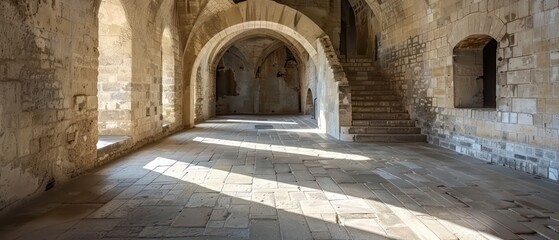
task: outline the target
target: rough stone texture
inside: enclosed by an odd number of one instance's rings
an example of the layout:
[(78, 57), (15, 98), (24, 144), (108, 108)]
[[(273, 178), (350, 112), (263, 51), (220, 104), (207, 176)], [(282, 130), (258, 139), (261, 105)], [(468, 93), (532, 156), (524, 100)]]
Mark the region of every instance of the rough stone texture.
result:
[[(0, 212), (86, 171), (179, 129), (194, 127), (195, 120), (201, 122), (216, 115), (215, 70), (221, 58), (233, 44), (250, 37), (270, 37), (285, 45), (299, 61), (297, 62), (300, 78), (299, 102), (309, 113), (309, 101), (316, 99), (317, 131), (341, 139), (341, 127), (352, 125), (351, 90), (338, 56), (340, 49), (341, 0), (2, 0), (0, 3)], [(379, 65), (413, 120), (428, 134), (430, 143), (486, 161), (531, 173), (557, 181), (559, 171), (559, 2), (557, 0), (449, 0), (450, 1), (348, 0), (358, 21), (358, 48), (380, 59), (373, 62)], [(495, 109), (455, 108), (459, 76), (455, 73), (454, 49), (481, 44), (488, 36), (498, 41), (497, 62), (497, 105)], [(208, 219), (209, 229), (171, 229), (168, 235), (176, 237), (221, 234), (245, 239), (249, 234), (246, 229), (221, 229), (220, 225), (243, 226), (251, 222), (243, 218), (254, 213), (245, 205), (235, 207), (236, 219)], [(208, 189), (234, 189), (236, 199), (221, 199), (215, 203), (217, 207), (250, 199), (246, 186), (253, 183), (253, 178), (238, 176), (223, 186), (203, 181), (208, 173), (203, 171), (189, 173), (185, 178), (194, 183), (208, 184)], [(364, 224), (374, 225), (374, 221), (361, 219), (348, 221), (355, 231), (344, 232), (337, 225), (308, 223), (310, 232), (303, 233), (318, 238), (368, 237), (361, 231)], [(119, 198), (137, 194), (137, 186), (115, 199), (96, 215), (121, 217), (142, 203), (137, 200), (125, 204)], [(313, 186), (313, 181), (329, 172), (326, 165), (297, 170), (277, 176), (283, 180), (304, 180), (303, 186)], [(279, 220), (279, 227), (305, 229), (301, 225), (281, 223), (281, 218), (301, 222), (307, 219), (282, 212), (274, 220), (267, 208), (259, 209), (254, 214), (267, 221)], [(97, 153), (96, 145), (99, 135), (120, 135), (127, 140), (111, 147), (110, 151)], [(155, 229), (139, 229), (137, 226), (119, 226), (106, 236), (124, 237), (138, 233), (149, 237)], [(339, 193), (279, 195), (278, 198), (342, 199)], [(166, 194), (168, 189), (144, 189), (139, 196), (151, 205), (153, 198)], [(153, 174), (142, 180), (140, 185), (153, 180), (166, 183), (178, 181)], [(411, 230), (395, 226), (383, 230), (386, 233), (399, 232), (403, 239)], [(279, 208), (290, 209), (297, 205), (294, 201), (275, 201)], [(120, 190), (132, 184), (128, 180), (109, 182)], [(270, 170), (258, 167), (259, 179), (269, 180)], [(206, 152), (195, 157), (200, 162), (210, 162), (212, 154)], [(548, 234), (549, 228), (527, 224), (542, 235)], [(425, 239), (433, 236), (426, 229), (418, 229)], [(267, 222), (261, 226), (276, 229), (278, 222)], [(266, 181), (254, 181), (257, 186), (274, 186)], [(394, 198), (381, 191), (377, 193), (388, 201)], [(350, 171), (360, 171), (360, 166), (348, 164)], [(336, 219), (327, 213), (314, 218)], [(112, 192), (102, 198), (99, 202), (113, 198)], [(437, 232), (437, 236), (447, 238), (448, 232)], [(380, 43), (372, 48), (373, 35)], [(363, 175), (364, 179), (378, 179), (377, 176)], [(428, 217), (414, 220), (432, 222)], [(380, 190), (373, 182), (368, 187)], [(87, 209), (99, 207), (94, 202)], [(76, 239), (79, 235), (69, 235), (65, 237)], [(268, 203), (269, 198), (257, 196)], [(347, 177), (338, 172), (337, 178)]]
[[(105, 49), (103, 39), (99, 34), (98, 14), (102, 20), (107, 12), (99, 12), (101, 1), (1, 1), (0, 6), (0, 32), (2, 36), (0, 43), (0, 212), (20, 200), (44, 191), (47, 185), (57, 185), (100, 164), (97, 159), (98, 113), (102, 120), (107, 112), (98, 109), (98, 99), (104, 99), (113, 87), (129, 89), (132, 105), (122, 109), (134, 109), (131, 114), (118, 114), (114, 117), (130, 116), (131, 124), (126, 126), (126, 134), (134, 138), (128, 148), (146, 142), (163, 132), (160, 116), (162, 107), (159, 92), (161, 81), (161, 39), (162, 29), (169, 28), (171, 33), (175, 31), (172, 1), (123, 1), (122, 8), (128, 14), (112, 20), (116, 24), (127, 20), (132, 38), (118, 38), (129, 44), (130, 51), (117, 57), (127, 58), (131, 67), (111, 80), (118, 83), (112, 86), (98, 82), (98, 77), (107, 76), (106, 55), (100, 57), (100, 51), (122, 52), (117, 48)], [(172, 51), (175, 58), (175, 75), (180, 77), (182, 69), (178, 46)], [(104, 25), (115, 31), (109, 34), (123, 34), (116, 28)], [(177, 105), (181, 102), (180, 93), (176, 93)], [(173, 128), (181, 127), (182, 122), (177, 120)], [(150, 116), (146, 118), (146, 111), (149, 106)], [(125, 87), (120, 80), (129, 81)], [(178, 40), (178, 36), (172, 33), (173, 39)], [(114, 108), (114, 104), (103, 109)], [(114, 96), (113, 101), (121, 96)], [(183, 118), (177, 113), (178, 119)]]
[[(0, 219), (0, 239), (237, 239), (545, 239), (559, 239), (557, 231), (559, 204), (556, 200), (559, 186), (545, 179), (537, 179), (528, 174), (496, 166), (425, 143), (405, 144), (370, 144), (341, 142), (315, 132), (317, 125), (306, 116), (244, 116), (224, 117), (208, 121), (197, 128), (171, 136), (77, 179), (40, 197)], [(270, 130), (258, 130), (253, 126), (263, 122), (275, 127)], [(293, 178), (279, 177), (286, 175), (297, 175)]]
[[(196, 58), (186, 58), (184, 62), (185, 75), (188, 83), (184, 85), (184, 93), (189, 95), (185, 101), (184, 108), (184, 121), (187, 126), (193, 126), (194, 122), (201, 122), (210, 118), (216, 114), (215, 81), (215, 68), (220, 59), (220, 55), (227, 50), (227, 46), (243, 38), (265, 34), (282, 41), (301, 61), (304, 66), (307, 82), (302, 83), (302, 89), (316, 88), (316, 97), (318, 98), (317, 109), (321, 129), (333, 136), (339, 137), (340, 131), (340, 119), (348, 119), (344, 115), (351, 112), (351, 107), (339, 108), (340, 103), (349, 107), (350, 103), (346, 95), (347, 91), (340, 91), (340, 87), (347, 87), (347, 82), (332, 43), (321, 29), (312, 20), (301, 13), (289, 7), (265, 0), (266, 1), (248, 1), (235, 4), (231, 3), (210, 1), (195, 24), (185, 50), (185, 56), (196, 56)], [(330, 97), (340, 95), (339, 99)]]
[(299, 73), (300, 70), (304, 71), (303, 67), (298, 64), (301, 60), (292, 53), (282, 42), (269, 38), (252, 38), (235, 43), (224, 55), (217, 67), (216, 73), (217, 103), (216, 114), (222, 115), (229, 114), (292, 114), (301, 112), (300, 107), (301, 96), (300, 91), (305, 75)]
[[(413, 118), (418, 120), (424, 132), (428, 134), (430, 143), (494, 163), (554, 179), (549, 173), (556, 172), (559, 162), (558, 156), (559, 132), (553, 119), (556, 114), (557, 85), (552, 76), (557, 65), (556, 56), (559, 40), (557, 28), (559, 12), (558, 1), (510, 1), (492, 0), (470, 1), (403, 1), (399, 0), (379, 1), (367, 0), (369, 4), (382, 21), (381, 62), (384, 70), (402, 99), (406, 102)], [(465, 108), (455, 108), (455, 94), (463, 89), (453, 83), (456, 79), (456, 71), (453, 67), (453, 50), (460, 41), (472, 35), (487, 35), (498, 41), (497, 106), (495, 110)]]

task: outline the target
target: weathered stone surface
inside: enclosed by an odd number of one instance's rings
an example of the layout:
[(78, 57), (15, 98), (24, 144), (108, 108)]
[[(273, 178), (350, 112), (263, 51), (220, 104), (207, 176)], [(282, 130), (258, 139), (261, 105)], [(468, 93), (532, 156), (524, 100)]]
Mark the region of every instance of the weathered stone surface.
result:
[(205, 228), (207, 225), (211, 215), (212, 215), (212, 208), (184, 208), (181, 212), (176, 218), (172, 224), (172, 227), (201, 228)]
[[(403, 145), (381, 144), (343, 143), (304, 132), (289, 134), (295, 141), (284, 141), (280, 139), (282, 132), (259, 132), (251, 122), (230, 123), (223, 116), (219, 121), (200, 124), (198, 129), (177, 134), (79, 178), (69, 184), (54, 190), (0, 219), (0, 239), (49, 238), (73, 239), (126, 238), (257, 239), (376, 239), (380, 238), (481, 239), (485, 236), (513, 239), (536, 234), (554, 239), (559, 207), (556, 201), (557, 185), (542, 179), (523, 177), (521, 173), (486, 164), (466, 156), (459, 156), (449, 151), (421, 143)], [(317, 173), (316, 181), (283, 182), (274, 175), (253, 175), (257, 167), (263, 172), (284, 168), (278, 172), (305, 171)], [(305, 116), (285, 116), (279, 117), (243, 116), (246, 121), (291, 122), (291, 129), (306, 129), (313, 124)], [(233, 142), (266, 142), (271, 148), (257, 150), (247, 146), (232, 148), (228, 145), (214, 144), (207, 141), (218, 136)], [(241, 187), (214, 187), (224, 183), (231, 174), (252, 176), (252, 182)], [(259, 160), (236, 163), (235, 167), (225, 164), (233, 156), (257, 155)], [(546, 159), (557, 158), (554, 153), (524, 149), (525, 154), (515, 159), (540, 154)], [(323, 157), (332, 153), (365, 158), (373, 160), (335, 160)], [(192, 159), (205, 159), (206, 153), (198, 150), (209, 148), (215, 153), (213, 160), (192, 162)], [(162, 154), (162, 148), (173, 154), (180, 152), (180, 157), (153, 158), (153, 153)], [(201, 173), (197, 177), (185, 178), (186, 171)], [(286, 161), (288, 153), (290, 163), (279, 167), (272, 163)], [(550, 171), (550, 178), (557, 178), (557, 172)], [(557, 169), (555, 164), (549, 169)]]
[[(486, 216), (460, 210), (467, 207), (476, 211), (501, 209), (513, 220), (525, 222), (533, 232), (521, 237), (556, 237), (552, 201), (553, 187), (540, 182), (527, 184), (520, 175), (507, 186), (484, 171), (492, 165), (478, 165), (471, 157), (557, 181), (559, 165), (559, 60), (557, 24), (559, 1), (438, 1), (364, 0), (334, 1), (252, 0), (245, 1), (193, 0), (122, 1), (118, 0), (76, 1), (72, 0), (0, 1), (0, 202), (0, 212), (6, 212), (46, 191), (44, 203), (33, 201), (30, 207), (15, 215), (37, 218), (27, 224), (16, 219), (2, 226), (2, 235), (18, 225), (25, 238), (180, 237), (250, 238), (250, 220), (274, 220), (308, 238), (373, 237), (359, 231), (375, 217), (362, 202), (377, 210), (393, 211), (374, 220), (383, 228), (377, 235), (398, 238), (475, 238), (492, 237), (516, 238), (518, 226), (505, 221), (494, 227)], [(180, 209), (216, 209), (216, 219), (208, 220), (205, 228), (171, 227)], [(265, 112), (314, 113), (314, 117), (237, 116), (227, 119), (216, 119), (192, 132), (167, 138), (163, 137), (214, 117), (216, 113), (236, 113)], [(452, 150), (455, 154), (421, 145), (349, 144), (331, 141), (325, 134), (342, 141), (423, 141)], [(217, 91), (221, 66), (224, 73), (236, 75), (237, 80), (250, 76), (251, 87), (240, 81), (228, 85), (224, 100)], [(60, 223), (66, 216), (58, 207), (79, 209), (72, 217), (91, 219), (93, 232), (87, 232), (73, 219)], [(339, 212), (311, 213), (316, 210), (303, 201), (329, 201)], [(88, 171), (95, 171), (63, 188), (65, 192), (50, 192)], [(122, 156), (125, 163), (117, 162), (99, 171), (92, 170)], [(498, 43), (496, 52), (483, 46), (493, 39)], [(285, 219), (293, 219), (297, 226), (285, 223)], [(465, 162), (448, 164), (456, 157)], [(290, 237), (290, 232), (280, 228), (280, 233)], [(455, 207), (447, 212), (432, 209)], [(432, 218), (443, 213), (445, 221)], [(485, 81), (495, 75), (496, 83)], [(546, 221), (532, 218), (550, 216)], [(226, 104), (230, 110), (219, 112)], [(114, 218), (123, 220), (114, 226)], [(139, 149), (152, 141), (154, 145)]]

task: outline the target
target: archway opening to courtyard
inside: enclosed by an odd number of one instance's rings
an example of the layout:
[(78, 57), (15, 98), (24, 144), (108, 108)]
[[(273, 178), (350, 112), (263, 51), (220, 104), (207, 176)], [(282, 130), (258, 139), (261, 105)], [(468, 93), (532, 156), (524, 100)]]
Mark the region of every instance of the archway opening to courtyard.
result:
[(132, 120), (132, 31), (128, 22), (125, 11), (119, 0), (103, 0), (100, 6), (98, 15), (99, 25), (99, 30), (98, 34), (99, 40), (99, 70), (97, 86), (98, 90), (98, 127), (100, 136), (131, 136), (133, 127)]
[(162, 116), (163, 124), (166, 125), (174, 123), (176, 121), (175, 110), (176, 93), (175, 84), (176, 79), (175, 76), (175, 59), (173, 39), (171, 33), (167, 27), (162, 34), (161, 48), (162, 58), (162, 93), (161, 91), (162, 99)]
[(472, 35), (467, 37), (461, 41), (454, 47), (453, 56), (454, 103), (456, 108), (487, 108), (492, 109), (496, 108), (497, 61), (497, 52), (498, 42), (489, 35)]

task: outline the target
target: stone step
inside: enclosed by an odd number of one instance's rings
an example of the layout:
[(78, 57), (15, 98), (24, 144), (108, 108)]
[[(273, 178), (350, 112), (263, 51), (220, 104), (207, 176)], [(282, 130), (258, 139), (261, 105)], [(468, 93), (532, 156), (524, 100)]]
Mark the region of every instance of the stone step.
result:
[(352, 116), (354, 120), (406, 120), (410, 119), (410, 117), (408, 113), (358, 113), (352, 112)]
[(401, 103), (402, 102), (394, 100), (396, 101), (352, 101), (352, 104), (350, 104), (354, 107), (402, 107)]
[(406, 110), (402, 107), (376, 107), (363, 107), (353, 106), (352, 104), (352, 112), (355, 113), (406, 113)]
[(354, 85), (350, 83), (351, 89), (353, 91), (392, 91), (390, 87), (387, 85)]
[(352, 95), (351, 97), (352, 101), (394, 101), (399, 100), (399, 97), (395, 95), (381, 96), (366, 96)]
[(353, 95), (358, 96), (391, 96), (395, 95), (393, 91), (391, 90), (377, 90), (379, 91), (373, 90), (367, 90), (363, 91), (355, 90), (354, 91), (353, 88), (351, 92), (353, 97)]
[(416, 127), (362, 127), (354, 126), (349, 129), (349, 133), (352, 134), (419, 134), (421, 133), (421, 129)]
[(352, 76), (382, 76), (382, 74), (378, 71), (350, 71), (345, 74)]
[(383, 78), (382, 74), (378, 74), (377, 72), (365, 72), (361, 71), (359, 72), (346, 72), (346, 77), (347, 75), (350, 79), (353, 78), (361, 79), (365, 78), (369, 79), (370, 78)]
[(352, 123), (353, 126), (365, 126), (384, 127), (415, 127), (415, 125), (414, 121), (405, 119), (407, 120), (354, 120)]
[(418, 142), (426, 142), (427, 140), (426, 135), (416, 134), (360, 134), (354, 136), (354, 141), (356, 142), (369, 143), (373, 142), (394, 143)]
[(351, 86), (368, 86), (372, 85), (385, 86), (389, 86), (389, 83), (385, 81), (381, 80), (368, 80), (370, 79), (362, 80), (351, 80), (350, 78), (349, 82)]
[(344, 69), (345, 72), (349, 79), (356, 78), (361, 78), (359, 79), (368, 78), (377, 78), (381, 79), (383, 78), (382, 74), (380, 74), (376, 71), (348, 71)]
[(376, 68), (371, 66), (367, 67), (357, 67), (347, 66), (349, 67), (344, 66), (344, 71), (353, 72), (375, 72), (376, 70)]
[(372, 67), (373, 65), (373, 63), (371, 62), (342, 62), (342, 66), (345, 67)]
[(374, 61), (373, 57), (365, 55), (356, 56), (352, 56), (340, 55), (339, 58), (341, 62), (368, 62), (373, 63)]

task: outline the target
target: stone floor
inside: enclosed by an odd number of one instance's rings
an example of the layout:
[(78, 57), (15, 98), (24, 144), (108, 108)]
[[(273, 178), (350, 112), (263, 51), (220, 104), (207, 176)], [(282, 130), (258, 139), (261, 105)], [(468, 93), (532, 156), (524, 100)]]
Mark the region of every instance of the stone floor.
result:
[(0, 222), (0, 239), (158, 239), (163, 238), (196, 239), (400, 239), (559, 239), (559, 185), (530, 175), (496, 166), (425, 144), (378, 144), (344, 143), (329, 139), (317, 133), (308, 117), (294, 116), (270, 117), (239, 116), (221, 118), (199, 125), (197, 129), (174, 135), (82, 176), (63, 186), (59, 186), (7, 215)]

